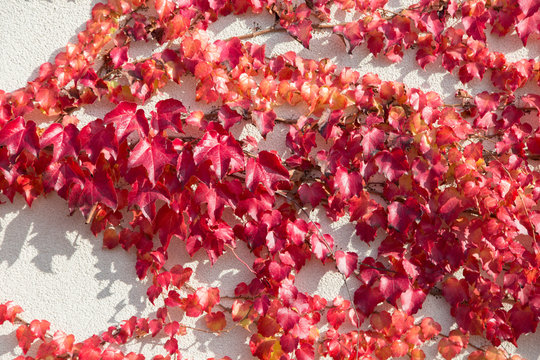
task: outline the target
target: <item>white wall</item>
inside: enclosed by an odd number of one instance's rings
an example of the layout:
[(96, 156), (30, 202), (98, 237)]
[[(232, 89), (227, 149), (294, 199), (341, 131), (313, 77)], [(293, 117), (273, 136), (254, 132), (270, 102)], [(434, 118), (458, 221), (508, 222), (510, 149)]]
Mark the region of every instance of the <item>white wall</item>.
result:
[[(11, 299), (25, 309), (22, 317), (28, 320), (36, 318), (49, 320), (54, 328), (76, 335), (78, 340), (102, 331), (133, 315), (144, 316), (154, 309), (146, 300), (146, 285), (136, 280), (133, 254), (118, 250), (101, 250), (101, 238), (94, 238), (79, 213), (68, 217), (68, 210), (62, 199), (52, 195), (38, 199), (30, 209), (20, 197), (12, 204), (8, 203), (0, 205), (0, 304)], [(10, 91), (23, 86), (36, 76), (39, 66), (46, 61), (52, 61), (57, 53), (83, 29), (92, 7), (98, 1), (72, 0), (1, 0), (0, 12), (0, 89)], [(438, 65), (429, 65), (426, 71), (421, 70), (414, 60), (414, 54), (409, 50), (400, 64), (391, 64), (385, 59), (374, 59), (364, 47), (357, 48), (352, 55), (347, 55), (340, 40), (326, 32), (315, 35), (309, 51), (283, 33), (258, 37), (251, 41), (266, 44), (268, 53), (273, 55), (293, 50), (305, 57), (316, 58), (328, 57), (339, 65), (358, 68), (361, 73), (376, 72), (383, 80), (396, 80), (425, 91), (433, 90), (443, 95), (446, 100), (452, 100), (455, 89), (464, 88), (475, 93), (491, 88), (487, 81), (474, 81), (465, 87)], [(250, 273), (230, 254), (224, 255), (212, 269), (203, 254), (191, 259), (179, 248), (173, 257), (194, 268), (194, 285), (220, 286), (222, 294), (231, 294), (237, 282), (250, 280)], [(187, 358), (198, 359), (228, 355), (235, 359), (252, 358), (246, 342), (250, 334), (238, 327), (230, 333), (219, 337), (203, 333), (189, 334), (181, 338), (183, 353)], [(297, 284), (300, 290), (314, 292), (331, 299), (339, 293), (345, 295), (344, 284), (332, 265), (323, 266), (316, 260), (298, 275)], [(272, 24), (272, 16), (259, 15), (222, 19), (210, 28), (218, 39), (250, 32), (257, 25), (262, 29)], [(540, 56), (540, 41), (530, 38), (528, 48), (524, 49), (516, 35), (501, 39), (489, 38), (489, 45), (495, 50), (504, 52), (510, 60)], [(319, 218), (315, 212), (312, 216), (325, 225), (325, 230), (335, 236), (338, 248), (352, 249), (371, 254), (377, 249), (365, 247), (360, 249), (352, 240), (353, 227), (345, 222), (332, 224), (325, 218)], [(443, 331), (447, 333), (454, 324), (445, 300), (429, 297), (418, 316), (432, 316), (443, 325)], [(182, 86), (168, 85), (162, 94), (145, 106), (150, 109), (158, 99), (172, 96), (180, 99), (193, 109), (202, 107), (196, 104), (188, 83)], [(18, 355), (13, 326), (0, 326), (0, 360), (10, 359)], [(534, 334), (520, 338), (518, 353), (529, 359), (540, 359), (540, 335)], [(110, 104), (97, 103), (76, 113), (85, 122), (101, 116), (113, 108)], [(284, 128), (278, 128), (268, 137), (265, 147), (284, 153)], [(153, 355), (159, 350), (154, 341), (128, 346), (128, 350)], [(150, 44), (131, 49), (130, 57), (148, 55), (155, 47)], [(436, 345), (427, 351), (427, 359), (436, 359)], [(239, 254), (250, 263), (250, 254), (244, 249), (238, 249)], [(403, 6), (396, 0), (389, 4), (396, 8)], [(472, 338), (471, 342), (482, 346), (481, 340)], [(39, 114), (32, 114), (31, 118), (42, 119)], [(200, 320), (196, 325), (205, 327)]]

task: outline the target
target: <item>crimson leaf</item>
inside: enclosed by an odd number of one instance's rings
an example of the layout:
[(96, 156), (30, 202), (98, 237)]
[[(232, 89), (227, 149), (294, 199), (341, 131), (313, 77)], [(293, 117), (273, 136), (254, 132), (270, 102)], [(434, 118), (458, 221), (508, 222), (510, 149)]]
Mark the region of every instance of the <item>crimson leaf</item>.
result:
[(274, 153), (266, 151), (261, 151), (256, 158), (250, 158), (247, 163), (246, 170), (246, 186), (251, 191), (255, 191), (256, 186), (261, 182), (267, 190), (271, 193), (279, 188), (287, 187), (289, 183), (289, 172), (282, 164), (281, 159)]

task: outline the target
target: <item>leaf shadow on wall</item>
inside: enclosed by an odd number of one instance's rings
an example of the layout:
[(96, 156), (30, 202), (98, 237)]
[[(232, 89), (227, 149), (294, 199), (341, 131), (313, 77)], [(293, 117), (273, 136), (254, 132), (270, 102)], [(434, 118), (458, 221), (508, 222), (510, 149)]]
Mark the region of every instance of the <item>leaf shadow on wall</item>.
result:
[(15, 357), (15, 355), (13, 349), (17, 348), (17, 340), (15, 335), (16, 329), (17, 328), (13, 327), (13, 330), (0, 336), (0, 358), (5, 359), (3, 358), (8, 358), (8, 355)]
[[(86, 20), (91, 18), (91, 14), (88, 12), (88, 16), (73, 32), (74, 35), (71, 36), (68, 42), (74, 44), (78, 43), (78, 34), (86, 29)], [(56, 49), (52, 52), (47, 61), (54, 64), (56, 56), (61, 52), (66, 50), (66, 45)], [(45, 0), (49, 3), (62, 7), (66, 3), (76, 3), (76, 0)], [(41, 64), (40, 64), (28, 75), (27, 81), (32, 81), (39, 75), (39, 71)], [(90, 3), (90, 9), (92, 9), (95, 5), (105, 1), (99, 0), (92, 0)], [(30, 2), (35, 0), (26, 0), (26, 2)], [(70, 4), (71, 7), (75, 6), (74, 4)], [(38, 19), (34, 19), (39, 22), (39, 17)], [(61, 11), (64, 9), (58, 9)]]
[[(3, 235), (3, 239), (0, 245), (0, 263), (7, 262), (8, 266), (12, 266), (20, 257), (24, 249), (29, 246), (34, 247), (38, 254), (31, 261), (37, 269), (47, 273), (53, 273), (52, 264), (54, 256), (63, 256), (70, 259), (75, 250), (73, 244), (64, 236), (59, 236), (59, 229), (55, 227), (55, 221), (50, 217), (44, 218), (43, 215), (49, 215), (45, 201), (36, 201), (31, 209), (17, 196), (13, 204), (5, 204), (0, 207), (0, 215), (4, 220), (8, 217), (12, 219), (5, 225), (0, 225), (0, 231)], [(55, 239), (55, 244), (50, 244), (45, 239)], [(64, 229), (67, 231), (76, 231), (75, 226), (71, 229)]]
[(95, 275), (95, 279), (101, 284), (105, 284), (96, 297), (98, 299), (104, 299), (114, 295), (115, 291), (114, 287), (117, 282), (131, 285), (129, 290), (122, 300), (114, 306), (115, 312), (108, 321), (111, 323), (116, 323), (122, 320), (125, 320), (121, 313), (127, 306), (133, 306), (137, 313), (141, 313), (147, 306), (147, 299), (146, 292), (148, 285), (144, 282), (138, 280), (135, 269), (135, 262), (136, 256), (132, 253), (127, 253), (121, 248), (111, 249), (113, 250), (102, 249), (101, 242), (101, 235), (99, 235), (92, 244), (92, 255), (97, 259), (97, 263), (93, 265), (100, 271)]
[[(37, 283), (42, 289), (36, 289), (36, 295), (40, 291), (49, 291), (45, 288), (51, 285), (57, 286), (60, 291), (85, 293), (74, 288), (89, 286), (85, 295), (99, 301), (106, 299), (116, 301), (115, 312), (107, 321), (112, 324), (116, 324), (126, 316), (122, 310), (129, 306), (137, 312), (142, 312), (146, 307), (146, 285), (138, 280), (135, 271), (135, 256), (119, 248), (111, 250), (102, 249), (102, 236), (94, 237), (84, 219), (77, 211), (70, 217), (66, 202), (52, 193), (45, 198), (37, 198), (30, 209), (18, 195), (13, 204), (6, 203), (0, 206), (0, 265), (7, 263), (7, 270), (3, 276), (8, 281), (9, 273), (24, 271), (20, 284), (10, 284), (23, 289), (27, 278), (29, 284)], [(18, 294), (0, 294), (10, 297)]]

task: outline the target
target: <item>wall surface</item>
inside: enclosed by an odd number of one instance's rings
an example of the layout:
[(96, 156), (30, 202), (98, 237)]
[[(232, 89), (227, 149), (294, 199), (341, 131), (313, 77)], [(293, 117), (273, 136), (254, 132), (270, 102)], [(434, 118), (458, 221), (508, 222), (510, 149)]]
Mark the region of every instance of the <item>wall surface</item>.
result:
[[(24, 307), (23, 319), (48, 319), (54, 328), (76, 335), (78, 340), (103, 331), (135, 314), (143, 316), (154, 310), (146, 299), (146, 284), (137, 281), (134, 271), (134, 255), (120, 250), (102, 250), (100, 239), (93, 236), (78, 213), (70, 216), (64, 200), (52, 195), (45, 198), (39, 198), (30, 209), (21, 198), (0, 205), (0, 303), (11, 300)], [(37, 75), (38, 68), (44, 61), (53, 61), (55, 55), (83, 29), (92, 7), (98, 1), (72, 0), (1, 0), (0, 12), (0, 89), (11, 91), (23, 86)], [(416, 64), (412, 52), (406, 52), (402, 62), (393, 65), (384, 59), (375, 59), (365, 47), (357, 48), (351, 55), (347, 55), (338, 37), (320, 32), (312, 39), (311, 50), (306, 50), (284, 33), (256, 37), (253, 42), (266, 44), (267, 53), (273, 55), (293, 50), (303, 57), (318, 58), (328, 57), (341, 67), (354, 67), (362, 73), (375, 72), (384, 80), (395, 80), (426, 91), (435, 91), (451, 102), (456, 89), (464, 88), (474, 93), (492, 89), (487, 81), (474, 81), (465, 86), (438, 65), (429, 65), (426, 72)], [(248, 359), (252, 357), (246, 344), (250, 334), (237, 326), (230, 333), (220, 336), (199, 333), (182, 336), (181, 349), (186, 358), (197, 359), (227, 355), (235, 359)], [(219, 286), (223, 295), (232, 294), (236, 283), (250, 280), (249, 272), (230, 254), (226, 254), (213, 268), (202, 254), (192, 259), (179, 247), (173, 256), (194, 269), (195, 284)], [(333, 299), (338, 293), (347, 296), (342, 280), (336, 270), (312, 261), (307, 269), (301, 272), (297, 281), (299, 289)], [(215, 38), (223, 39), (273, 25), (273, 17), (266, 15), (222, 18), (210, 28)], [(357, 244), (353, 227), (345, 221), (334, 223), (314, 212), (310, 216), (324, 224), (324, 230), (334, 235), (338, 248), (359, 251), (367, 255), (376, 253), (376, 248)], [(509, 59), (536, 58), (540, 55), (540, 39), (530, 39), (528, 47), (524, 49), (516, 35), (503, 38), (489, 38), (490, 48), (506, 54)], [(449, 307), (443, 299), (429, 297), (417, 317), (432, 316), (443, 325), (444, 333), (456, 326), (450, 315)], [(193, 84), (185, 83), (181, 87), (171, 85), (144, 106), (149, 109), (160, 99), (171, 97), (179, 98), (193, 110), (207, 108), (194, 102)], [(540, 359), (540, 333), (520, 337), (518, 352), (508, 344), (509, 351), (520, 354), (528, 359)], [(5, 325), (0, 328), (0, 360), (11, 359), (17, 355), (14, 327)], [(112, 104), (98, 103), (76, 112), (82, 123), (102, 116), (113, 108)], [(286, 129), (278, 126), (268, 137), (262, 148), (278, 150), (281, 155), (287, 153), (284, 144)], [(131, 351), (140, 351), (147, 355), (155, 355), (160, 339), (153, 339), (141, 345), (126, 347)], [(157, 48), (154, 43), (131, 49), (130, 57), (146, 56)], [(258, 136), (251, 126), (235, 128), (238, 134)], [(237, 253), (249, 263), (252, 259), (247, 249), (239, 249)], [(428, 360), (437, 358), (435, 345), (426, 350)], [(407, 4), (394, 0), (388, 7), (398, 9)], [(30, 114), (37, 121), (45, 120), (40, 114)], [(471, 342), (482, 345), (479, 339), (472, 338)], [(536, 87), (525, 90), (539, 92)], [(201, 320), (194, 324), (204, 326)]]

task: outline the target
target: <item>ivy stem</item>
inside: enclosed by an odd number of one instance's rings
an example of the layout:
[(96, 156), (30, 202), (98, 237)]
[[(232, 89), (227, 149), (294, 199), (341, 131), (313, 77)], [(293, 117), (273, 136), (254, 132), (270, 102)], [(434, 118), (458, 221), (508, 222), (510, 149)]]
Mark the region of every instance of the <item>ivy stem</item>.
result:
[(86, 224), (90, 224), (93, 220), (96, 214), (99, 204), (100, 203), (95, 203), (91, 209), (88, 215), (86, 220)]
[(227, 244), (225, 244), (226, 247), (230, 249), (236, 258), (252, 273), (256, 275), (258, 274), (245, 262), (245, 261), (240, 258), (233, 247)]
[[(265, 29), (242, 35), (228, 38), (226, 41), (232, 40), (233, 38), (237, 38), (240, 40), (244, 40), (249, 39), (271, 33), (285, 32), (287, 31), (285, 28), (272, 26), (272, 27)], [(343, 23), (331, 24), (313, 24), (311, 29), (318, 30), (325, 30), (332, 29), (336, 26), (345, 26), (349, 22), (341, 22)]]

